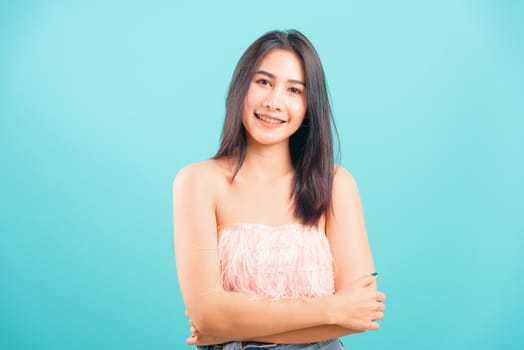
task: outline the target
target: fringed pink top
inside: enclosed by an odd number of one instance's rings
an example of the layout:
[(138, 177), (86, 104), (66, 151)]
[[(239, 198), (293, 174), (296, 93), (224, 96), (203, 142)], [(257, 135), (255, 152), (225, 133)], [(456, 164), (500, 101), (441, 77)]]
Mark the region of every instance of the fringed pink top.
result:
[(241, 224), (220, 225), (218, 229), (218, 251), (222, 275), (222, 282), (225, 290), (242, 292), (252, 294), (256, 297), (268, 296), (272, 298), (305, 298), (334, 294), (334, 284), (333, 263), (328, 241), (324, 232), (316, 228), (298, 224), (285, 225), (276, 227), (260, 224)]

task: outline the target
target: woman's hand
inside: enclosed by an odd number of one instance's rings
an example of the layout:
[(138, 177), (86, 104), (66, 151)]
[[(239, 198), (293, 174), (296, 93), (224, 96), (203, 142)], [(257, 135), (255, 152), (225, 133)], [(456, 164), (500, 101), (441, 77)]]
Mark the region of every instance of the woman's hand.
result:
[[(189, 319), (190, 326), (190, 330), (191, 336), (186, 339), (186, 343), (189, 345), (203, 345), (201, 346), (220, 344), (232, 341), (232, 339), (228, 339), (226, 338), (203, 334), (196, 328)], [(189, 316), (186, 309), (185, 316)]]
[(378, 330), (379, 324), (375, 321), (383, 319), (385, 306), (384, 307), (385, 294), (376, 290), (376, 277), (366, 275), (347, 286), (342, 288), (335, 293), (334, 297), (335, 303), (334, 307), (335, 313), (335, 323), (343, 327), (359, 331), (374, 330)]
[(190, 328), (191, 336), (186, 339), (186, 343), (189, 345), (212, 345), (225, 343), (231, 341), (231, 340), (226, 338), (209, 335), (206, 335), (199, 332), (195, 327), (191, 326)]

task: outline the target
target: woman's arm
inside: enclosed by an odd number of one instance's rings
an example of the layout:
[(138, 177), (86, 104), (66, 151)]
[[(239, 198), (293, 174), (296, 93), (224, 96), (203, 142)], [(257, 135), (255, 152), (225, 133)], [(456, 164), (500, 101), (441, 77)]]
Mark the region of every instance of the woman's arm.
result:
[[(262, 337), (256, 337), (248, 340), (271, 343), (290, 344), (295, 344), (315, 342), (331, 339), (361, 332), (334, 325), (332, 326), (320, 326), (308, 328)], [(238, 340), (240, 339), (230, 339), (202, 334), (193, 327), (190, 328), (191, 335), (187, 340), (187, 345), (208, 345), (225, 343), (231, 341)]]
[(175, 252), (179, 282), (183, 298), (192, 321), (202, 333), (233, 338), (242, 337), (258, 337), (286, 332), (292, 330), (326, 324), (336, 323), (335, 311), (338, 306), (334, 298), (325, 297), (308, 301), (270, 300), (250, 300), (251, 296), (242, 293), (226, 292), (222, 289), (217, 248), (217, 227), (215, 213), (215, 200), (220, 181), (216, 171), (212, 171), (209, 164), (202, 163), (189, 166), (180, 171), (174, 182), (173, 188)]
[[(203, 345), (218, 344), (236, 340), (248, 340), (272, 343), (283, 343), (287, 344), (302, 343), (321, 341), (362, 332), (361, 330), (356, 330), (336, 325), (325, 325), (299, 329), (278, 334), (258, 337), (245, 337), (241, 335), (234, 337), (223, 337), (207, 334), (200, 332), (190, 320), (191, 325), (190, 330), (191, 335), (187, 340), (188, 345)], [(373, 292), (376, 288), (376, 279), (373, 275), (364, 276), (353, 282), (337, 295), (345, 294), (349, 291), (353, 291), (353, 297), (362, 295), (362, 290), (367, 291), (367, 294), (376, 295), (377, 302), (383, 301), (385, 297), (383, 293), (377, 293)], [(364, 298), (358, 298), (360, 301), (354, 305), (376, 304), (373, 300), (370, 302)], [(381, 314), (371, 313), (376, 320), (383, 318)], [(367, 329), (378, 329), (372, 326)], [(368, 322), (373, 323), (370, 319)]]
[(217, 235), (215, 211), (215, 200), (220, 181), (216, 174), (206, 164), (196, 164), (185, 168), (177, 176), (173, 185), (175, 245), (177, 268), (181, 291), (190, 317), (196, 328), (203, 334), (223, 337), (231, 339), (253, 339), (312, 327), (337, 324), (343, 327), (363, 331), (377, 327), (370, 316), (371, 310), (376, 308), (375, 304), (370, 302), (371, 297), (375, 303), (380, 296), (368, 286), (357, 284), (339, 291), (333, 296), (320, 297), (309, 300), (272, 300), (268, 299), (252, 300), (250, 295), (223, 291), (220, 279), (220, 269), (217, 250)]
[(329, 240), (334, 262), (335, 282), (335, 288), (338, 292), (361, 276), (372, 274), (375, 270), (371, 252), (367, 236), (360, 196), (356, 182), (353, 177), (348, 171), (341, 167), (336, 167), (333, 186), (332, 209), (326, 216), (326, 232)]

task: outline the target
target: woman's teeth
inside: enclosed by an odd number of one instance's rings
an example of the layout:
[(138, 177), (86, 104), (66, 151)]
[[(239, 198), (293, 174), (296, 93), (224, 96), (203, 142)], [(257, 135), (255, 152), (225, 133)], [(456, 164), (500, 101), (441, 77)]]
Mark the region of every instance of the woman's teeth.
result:
[(277, 119), (270, 118), (257, 114), (255, 114), (256, 117), (261, 120), (272, 124), (278, 124), (282, 123), (282, 121)]

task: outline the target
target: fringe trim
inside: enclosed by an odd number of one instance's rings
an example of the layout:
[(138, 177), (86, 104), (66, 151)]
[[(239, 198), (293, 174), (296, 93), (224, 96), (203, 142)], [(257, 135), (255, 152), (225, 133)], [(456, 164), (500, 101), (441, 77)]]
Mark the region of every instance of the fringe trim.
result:
[(269, 297), (276, 299), (282, 298), (301, 299), (334, 294), (334, 283), (333, 262), (326, 234), (316, 228), (297, 224), (280, 226), (276, 227), (258, 224), (230, 224), (219, 227), (218, 252), (222, 274), (221, 278), (224, 290), (248, 293), (254, 295), (253, 299)]

